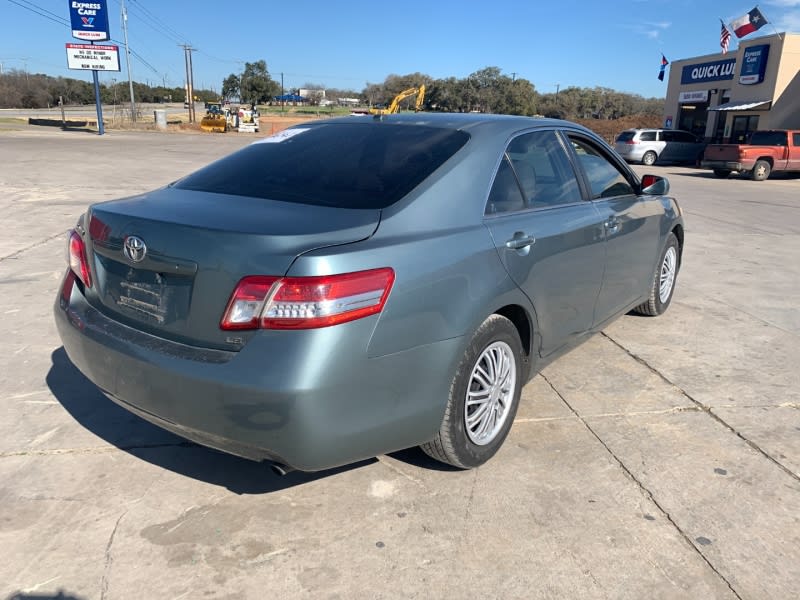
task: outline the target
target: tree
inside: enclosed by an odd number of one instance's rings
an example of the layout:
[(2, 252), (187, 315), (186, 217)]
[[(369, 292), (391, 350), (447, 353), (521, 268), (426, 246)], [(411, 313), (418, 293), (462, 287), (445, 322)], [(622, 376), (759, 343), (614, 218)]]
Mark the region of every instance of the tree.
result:
[(280, 86), (271, 78), (267, 69), (267, 65), (264, 60), (260, 60), (253, 63), (245, 63), (245, 68), (240, 80), (240, 100), (244, 102), (253, 103), (264, 103), (280, 93)]
[(233, 73), (223, 80), (221, 91), (222, 97), (227, 100), (240, 95), (240, 78)]

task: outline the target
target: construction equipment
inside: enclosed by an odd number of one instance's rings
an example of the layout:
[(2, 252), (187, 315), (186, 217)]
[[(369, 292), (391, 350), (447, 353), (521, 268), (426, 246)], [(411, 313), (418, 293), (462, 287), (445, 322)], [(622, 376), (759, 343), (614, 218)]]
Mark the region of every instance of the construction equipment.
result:
[(385, 108), (381, 107), (373, 107), (369, 109), (369, 114), (376, 115), (381, 115), (394, 114), (399, 112), (400, 102), (405, 99), (417, 95), (414, 108), (415, 112), (421, 111), (424, 99), (425, 91), (425, 84), (418, 87), (406, 89), (395, 96), (389, 106)]
[(237, 128), (238, 132), (248, 132), (253, 133), (259, 131), (259, 114), (254, 105), (251, 105), (250, 109), (240, 107), (237, 114)]
[(219, 132), (224, 133), (228, 127), (228, 122), (221, 103), (207, 103), (207, 111), (200, 123), (201, 130), (212, 132)]

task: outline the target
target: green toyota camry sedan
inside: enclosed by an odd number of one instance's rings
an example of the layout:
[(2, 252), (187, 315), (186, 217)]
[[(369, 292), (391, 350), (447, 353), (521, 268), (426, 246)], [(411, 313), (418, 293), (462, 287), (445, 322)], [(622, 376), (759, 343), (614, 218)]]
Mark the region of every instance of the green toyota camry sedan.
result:
[(565, 121), (494, 115), (417, 114), (331, 119), (296, 126), (266, 138), (152, 193), (91, 205), (68, 236), (68, 266), (54, 306), (58, 330), (70, 360), (113, 401), (141, 417), (200, 444), (273, 465), (277, 471), (320, 470), (416, 445), (435, 458), (464, 469), (482, 465), (498, 451), (513, 424), (522, 386), (546, 364), (627, 311), (661, 315), (672, 301), (684, 243), (684, 219), (665, 179), (650, 174), (639, 178), (606, 143), (587, 129)]

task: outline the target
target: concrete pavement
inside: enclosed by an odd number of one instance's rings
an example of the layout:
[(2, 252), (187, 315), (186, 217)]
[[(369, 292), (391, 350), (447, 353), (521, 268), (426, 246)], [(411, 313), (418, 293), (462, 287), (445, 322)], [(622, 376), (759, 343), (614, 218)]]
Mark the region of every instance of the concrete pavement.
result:
[(668, 176), (687, 217), (687, 247), (673, 305), (661, 319), (626, 316), (546, 369), (525, 388), (519, 414), (505, 446), (489, 464), (468, 473), (446, 469), (413, 449), (324, 473), (276, 476), (263, 466), (192, 445), (125, 412), (106, 399), (69, 363), (56, 335), (51, 308), (64, 267), (65, 232), (90, 202), (136, 193), (162, 185), (249, 142), (248, 137), (110, 132), (102, 136), (73, 132), (0, 131), (3, 234), (0, 238), (0, 493), (0, 599), (93, 598), (794, 598), (800, 586), (800, 319), (796, 306), (800, 285), (800, 180), (714, 180), (706, 172), (682, 167), (653, 167), (647, 170)]

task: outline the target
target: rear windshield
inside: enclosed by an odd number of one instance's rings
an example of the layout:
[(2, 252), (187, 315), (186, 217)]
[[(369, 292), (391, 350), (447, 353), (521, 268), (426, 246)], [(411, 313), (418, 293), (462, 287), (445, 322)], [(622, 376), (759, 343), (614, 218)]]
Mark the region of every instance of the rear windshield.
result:
[(635, 132), (631, 131), (624, 131), (617, 137), (616, 142), (626, 142), (630, 141), (634, 138)]
[(752, 133), (750, 144), (754, 145), (773, 146), (787, 146), (787, 132), (783, 131), (756, 131)]
[(296, 127), (251, 145), (178, 181), (175, 188), (245, 196), (299, 203), (347, 208), (384, 208), (396, 202), (424, 180), (465, 144), (470, 136), (464, 132), (425, 126), (370, 121), (347, 123), (331, 123), (308, 128)]

